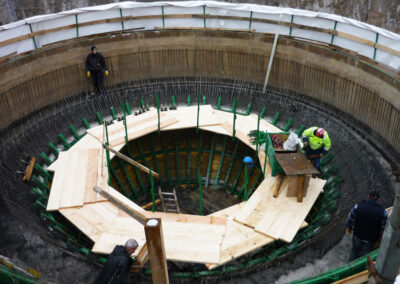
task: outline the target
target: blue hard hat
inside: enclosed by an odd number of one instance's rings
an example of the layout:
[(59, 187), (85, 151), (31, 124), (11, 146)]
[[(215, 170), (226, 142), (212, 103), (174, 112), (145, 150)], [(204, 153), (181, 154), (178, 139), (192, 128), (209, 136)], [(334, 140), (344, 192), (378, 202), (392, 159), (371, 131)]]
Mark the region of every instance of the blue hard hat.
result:
[(252, 166), (253, 164), (253, 160), (250, 156), (246, 156), (245, 158), (244, 156), (243, 162), (247, 164), (249, 164), (249, 166)]

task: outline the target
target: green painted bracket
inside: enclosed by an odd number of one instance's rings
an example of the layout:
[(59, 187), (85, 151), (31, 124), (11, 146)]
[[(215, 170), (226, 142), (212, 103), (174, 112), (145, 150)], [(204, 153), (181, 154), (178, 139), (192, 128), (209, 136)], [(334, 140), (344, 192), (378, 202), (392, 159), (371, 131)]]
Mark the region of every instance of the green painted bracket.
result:
[(90, 129), (90, 125), (87, 119), (85, 118), (83, 118), (82, 121), (84, 125), (84, 126), (86, 129)]
[(246, 116), (250, 114), (251, 109), (252, 105), (252, 102), (250, 102), (247, 107), (245, 114)]
[(291, 118), (290, 117), (283, 130), (284, 131), (288, 131), (292, 125), (294, 120)]
[(206, 96), (204, 95), (203, 97), (202, 104), (205, 105), (206, 103)]
[(302, 134), (305, 129), (305, 126), (304, 125), (300, 125), (300, 126), (296, 133), (298, 137), (301, 137)]
[(221, 106), (222, 98), (220, 95), (218, 98), (217, 105), (217, 109), (220, 110), (221, 110)]
[(191, 104), (191, 99), (190, 95), (188, 95), (187, 100), (187, 105), (190, 106)]
[(325, 156), (321, 158), (321, 166), (325, 166), (327, 164), (333, 159), (333, 154), (329, 152), (325, 155)]
[(171, 96), (171, 105), (170, 109), (174, 109), (172, 110), (176, 109), (176, 107), (175, 96)]
[(43, 159), (45, 164), (48, 166), (50, 166), (52, 163), (51, 159), (43, 152), (40, 153), (42, 154), (38, 155)]
[(101, 117), (100, 112), (96, 112), (96, 115), (99, 123), (101, 126), (104, 122), (103, 118)]
[(261, 111), (259, 115), (260, 119), (264, 118), (265, 115), (267, 110), (265, 106), (264, 106)]
[(114, 107), (111, 107), (110, 110), (111, 114), (113, 118), (113, 120), (117, 119), (116, 111), (115, 111)]
[(71, 146), (71, 144), (67, 142), (67, 141), (63, 134), (59, 133), (61, 134), (58, 134), (58, 138), (60, 139), (64, 146), (67, 151)]
[(38, 176), (32, 175), (31, 178), (31, 182), (33, 182), (35, 184), (41, 189), (45, 191), (47, 192), (45, 193), (50, 193), (50, 188), (37, 177)]
[(52, 179), (52, 175), (39, 164), (37, 163), (36, 162), (34, 168), (39, 171), (42, 175), (46, 176), (51, 182), (53, 178)]
[(142, 99), (140, 100), (141, 104), (141, 107), (144, 111), (146, 109), (144, 99)]
[(74, 137), (79, 140), (81, 137), (78, 133), (77, 129), (73, 126), (75, 125), (70, 125), (69, 127), (72, 132)]
[(127, 101), (125, 104), (125, 110), (128, 115), (131, 115), (131, 110), (130, 105)]
[(276, 113), (272, 121), (272, 124), (275, 125), (276, 125), (278, 120), (280, 116), (280, 112), (276, 112)]
[(59, 152), (59, 151), (55, 145), (51, 142), (48, 144), (48, 146), (54, 153), (58, 158)]
[[(160, 130), (160, 105), (159, 94), (156, 94), (156, 104), (157, 108), (158, 120), (158, 133), (160, 136), (161, 131)], [(144, 104), (143, 100), (140, 101), (142, 101), (142, 105)]]

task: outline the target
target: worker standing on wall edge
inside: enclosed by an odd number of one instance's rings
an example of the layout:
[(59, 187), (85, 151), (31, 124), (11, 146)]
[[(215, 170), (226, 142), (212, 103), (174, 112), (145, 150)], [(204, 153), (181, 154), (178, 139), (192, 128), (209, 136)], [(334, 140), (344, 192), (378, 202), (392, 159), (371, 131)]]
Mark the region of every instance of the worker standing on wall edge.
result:
[(350, 234), (353, 233), (353, 239), (352, 241), (353, 245), (349, 257), (349, 262), (358, 258), (370, 252), (379, 245), (388, 216), (386, 210), (377, 202), (381, 199), (378, 191), (371, 191), (368, 196), (368, 199), (357, 203), (352, 209), (346, 221), (346, 233)]
[(87, 77), (90, 78), (91, 76), (96, 90), (99, 94), (104, 94), (105, 90), (103, 82), (103, 69), (106, 76), (108, 76), (108, 72), (103, 55), (101, 53), (97, 52), (96, 46), (92, 46), (91, 48), (91, 52), (87, 57), (86, 61), (86, 65)]
[(138, 244), (135, 239), (129, 239), (125, 244), (125, 246), (118, 245), (114, 248), (113, 252), (109, 255), (106, 263), (103, 267), (100, 273), (94, 282), (94, 284), (119, 284), (126, 283), (128, 274), (133, 261), (131, 255), (137, 250)]
[(322, 128), (316, 127), (311, 127), (307, 129), (302, 133), (302, 141), (304, 145), (303, 149), (308, 159), (314, 160), (314, 167), (318, 170), (320, 170), (320, 161), (321, 155), (326, 155), (331, 147), (331, 141), (327, 131)]

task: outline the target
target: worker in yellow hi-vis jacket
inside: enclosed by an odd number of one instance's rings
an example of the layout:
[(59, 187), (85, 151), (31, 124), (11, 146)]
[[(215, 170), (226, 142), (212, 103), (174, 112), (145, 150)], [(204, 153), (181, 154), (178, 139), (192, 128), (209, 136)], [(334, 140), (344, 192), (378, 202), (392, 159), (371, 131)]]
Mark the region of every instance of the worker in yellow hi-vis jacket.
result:
[(306, 155), (309, 160), (314, 160), (314, 165), (317, 170), (321, 169), (320, 168), (320, 160), (321, 156), (327, 154), (331, 147), (331, 141), (327, 131), (321, 128), (315, 126), (307, 129), (302, 133), (302, 140), (304, 144), (303, 150), (304, 150)]

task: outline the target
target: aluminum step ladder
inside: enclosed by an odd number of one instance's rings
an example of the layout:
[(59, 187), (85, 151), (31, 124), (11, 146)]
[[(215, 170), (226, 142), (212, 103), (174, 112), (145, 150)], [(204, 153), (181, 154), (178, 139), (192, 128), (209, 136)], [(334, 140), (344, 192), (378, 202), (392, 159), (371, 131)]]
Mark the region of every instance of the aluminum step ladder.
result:
[(158, 189), (161, 202), (163, 209), (164, 212), (171, 213), (175, 213), (180, 214), (180, 211), (178, 201), (176, 196), (176, 192), (174, 187), (172, 192), (170, 192), (164, 191), (166, 192), (161, 191), (161, 187), (158, 188)]

